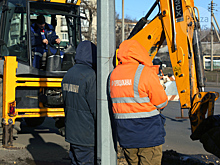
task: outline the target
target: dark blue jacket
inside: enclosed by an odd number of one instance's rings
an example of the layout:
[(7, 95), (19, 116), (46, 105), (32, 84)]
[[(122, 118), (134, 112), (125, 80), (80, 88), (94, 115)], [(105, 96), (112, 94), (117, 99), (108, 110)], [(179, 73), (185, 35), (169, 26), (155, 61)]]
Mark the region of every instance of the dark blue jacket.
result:
[(84, 146), (94, 146), (95, 142), (95, 131), (96, 125), (95, 127), (96, 119), (96, 74), (95, 70), (96, 66), (96, 46), (89, 41), (82, 41), (78, 46), (76, 50), (75, 65), (70, 69), (68, 71), (64, 77), (62, 83), (62, 87), (65, 110), (65, 130), (66, 134), (65, 140), (72, 144)]
[[(37, 25), (37, 23), (36, 25), (35, 23), (31, 25), (31, 40), (32, 50), (35, 52), (39, 52), (43, 54), (46, 50), (47, 49), (46, 44), (42, 43), (42, 37), (40, 32), (41, 30)], [(56, 42), (54, 41), (59, 37), (56, 34), (56, 33), (53, 26), (49, 24), (45, 23), (44, 32), (45, 37), (48, 41), (48, 43), (51, 47), (55, 47), (53, 46)]]

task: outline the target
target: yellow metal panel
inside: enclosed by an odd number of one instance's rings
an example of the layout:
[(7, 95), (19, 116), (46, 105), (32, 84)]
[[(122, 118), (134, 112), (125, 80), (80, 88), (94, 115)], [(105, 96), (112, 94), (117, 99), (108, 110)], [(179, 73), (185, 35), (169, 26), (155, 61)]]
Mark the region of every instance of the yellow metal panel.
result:
[(177, 22), (174, 18), (174, 14), (172, 17), (172, 8), (173, 8), (172, 4), (170, 0), (161, 0), (160, 2), (161, 12), (165, 11), (166, 14), (163, 14), (163, 23), (169, 51), (170, 58), (172, 65), (176, 83), (180, 99), (181, 107), (182, 108), (190, 108), (191, 106), (191, 91), (190, 87), (189, 70), (191, 70), (194, 75), (195, 68), (193, 56), (193, 53), (192, 56), (192, 61), (190, 62), (188, 58), (189, 53), (188, 55), (189, 50), (188, 49), (187, 26), (186, 17), (190, 17), (189, 12), (186, 7), (186, 5), (183, 0), (182, 2), (183, 10), (183, 19), (185, 20)]
[(17, 83), (17, 86), (30, 87), (61, 87), (61, 83), (59, 82), (25, 82), (23, 83)]
[(172, 24), (171, 11), (170, 4), (170, 0), (160, 0), (160, 7), (161, 11), (163, 14), (163, 26), (165, 34), (167, 34), (166, 37), (167, 42), (171, 43), (173, 38)]
[(28, 112), (26, 113), (33, 113), (42, 112), (40, 113), (45, 112), (64, 112), (64, 109), (62, 108), (30, 108), (26, 109), (22, 108), (24, 109), (18, 108), (14, 109), (16, 110), (16, 113), (23, 112), (24, 113)]
[(4, 120), (6, 124), (8, 124), (8, 120), (11, 119), (14, 121), (15, 120), (13, 117), (9, 117), (8, 115), (9, 111), (9, 103), (14, 102), (15, 100), (15, 96), (16, 78), (16, 72), (17, 64), (16, 57), (12, 56), (5, 56), (4, 66), (3, 79), (3, 102), (2, 117)]
[[(65, 3), (65, 0), (50, 0), (50, 2), (57, 3)], [(45, 1), (47, 0), (43, 0)]]
[(50, 2), (59, 3), (66, 3), (66, 1), (64, 0), (50, 0)]
[[(47, 2), (60, 3), (72, 5), (80, 5), (81, 1), (82, 0), (78, 0), (76, 4), (72, 3), (66, 3), (66, 0), (43, 0), (44, 1)], [(39, 2), (37, 1), (42, 2), (42, 0), (31, 0), (29, 1), (32, 1)]]
[(81, 0), (78, 0), (76, 4), (76, 5), (80, 5), (81, 4)]
[(188, 5), (192, 7), (194, 7), (194, 0), (185, 0), (186, 5)]
[[(34, 78), (22, 77), (18, 77), (17, 80), (17, 86), (35, 87), (61, 87), (62, 78)], [(20, 81), (23, 83), (18, 82)]]
[[(16, 57), (10, 56), (6, 56), (5, 59), (4, 63), (3, 84), (3, 116), (4, 122), (7, 126), (9, 123), (9, 118), (14, 123), (16, 118), (29, 117), (40, 117), (42, 116), (47, 117), (45, 116), (52, 117), (58, 117), (56, 116), (64, 117), (64, 109), (62, 108), (37, 108), (23, 109), (15, 108), (15, 116), (11, 116), (11, 117), (8, 115), (9, 111), (9, 103), (14, 102), (15, 100), (16, 87), (18, 86), (27, 87), (61, 87), (62, 78), (40, 78), (16, 77), (16, 73), (17, 65)], [(26, 114), (21, 115), (17, 114), (21, 112)]]
[(17, 81), (24, 81), (28, 82), (26, 81), (33, 82), (39, 82), (37, 81), (46, 82), (62, 82), (62, 78), (36, 78), (22, 77), (17, 77)]
[(115, 60), (116, 67), (118, 65), (118, 61), (117, 57), (118, 49), (116, 51), (115, 57), (116, 55)]
[(42, 113), (27, 113), (23, 115), (19, 115), (15, 117), (20, 118), (25, 118), (40, 117), (65, 117), (65, 113), (63, 112), (55, 112), (57, 113), (49, 112), (46, 112)]

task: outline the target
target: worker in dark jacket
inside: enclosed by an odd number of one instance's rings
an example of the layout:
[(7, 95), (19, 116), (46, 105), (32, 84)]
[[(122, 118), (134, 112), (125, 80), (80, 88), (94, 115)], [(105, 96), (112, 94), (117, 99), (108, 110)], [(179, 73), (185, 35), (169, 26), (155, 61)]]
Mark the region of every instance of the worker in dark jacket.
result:
[(31, 25), (31, 42), (33, 53), (34, 51), (33, 67), (38, 68), (40, 68), (40, 62), (44, 52), (47, 52), (48, 46), (49, 44), (51, 48), (50, 49), (53, 55), (54, 54), (55, 54), (57, 50), (56, 49), (54, 45), (55, 44), (60, 44), (61, 41), (60, 40), (58, 36), (57, 36), (53, 26), (45, 22), (45, 18), (42, 14), (37, 17), (37, 21)]
[(95, 45), (89, 41), (82, 41), (78, 46), (76, 50), (75, 65), (70, 69), (68, 71), (64, 77), (62, 83), (62, 87), (65, 110), (65, 140), (70, 143), (70, 150), (69, 155), (71, 159), (73, 165), (79, 165), (83, 164), (90, 165), (94, 165), (95, 134), (96, 112), (96, 65), (97, 51)]

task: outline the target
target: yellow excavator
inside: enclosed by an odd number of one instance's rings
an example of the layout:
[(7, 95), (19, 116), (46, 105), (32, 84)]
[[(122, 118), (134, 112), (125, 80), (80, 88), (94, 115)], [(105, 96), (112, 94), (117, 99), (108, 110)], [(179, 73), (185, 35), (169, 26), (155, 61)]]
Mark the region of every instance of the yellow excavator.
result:
[[(3, 146), (7, 148), (13, 147), (13, 127), (16, 121), (23, 118), (27, 124), (33, 126), (41, 124), (45, 117), (50, 117), (59, 118), (64, 116), (61, 87), (62, 78), (68, 69), (73, 66), (74, 62), (75, 49), (81, 40), (81, 33), (79, 7), (80, 0), (0, 0), (1, 17), (0, 32), (0, 74), (3, 79), (3, 100), (2, 115), (3, 137)], [(191, 139), (201, 141), (208, 152), (220, 157), (220, 145), (218, 140), (220, 136), (219, 117), (214, 115), (214, 102), (220, 95), (215, 92), (204, 92), (205, 82), (201, 45), (199, 35), (200, 32), (199, 11), (194, 5), (194, 0), (156, 0), (147, 14), (137, 24), (131, 33), (128, 39), (136, 40), (144, 46), (153, 60), (164, 40), (166, 39), (173, 70), (180, 99), (181, 109), (189, 109), (189, 116), (192, 130)], [(43, 14), (48, 22), (56, 28), (57, 35), (63, 35), (63, 46), (61, 43), (60, 48), (64, 53), (60, 70), (46, 69), (45, 65), (49, 65), (47, 62), (39, 69), (33, 67), (32, 63), (33, 59), (30, 32), (30, 26), (36, 19), (38, 14)], [(157, 15), (147, 24), (149, 16), (158, 5), (159, 11)], [(58, 34), (58, 27), (62, 28)]]
[[(181, 107), (183, 109), (188, 109), (191, 126), (191, 140), (200, 140), (206, 150), (220, 158), (220, 144), (219, 140), (220, 134), (220, 118), (218, 115), (214, 115), (214, 104), (220, 95), (216, 92), (204, 92), (205, 82), (202, 49), (200, 39), (200, 17), (198, 8), (194, 6), (194, 0), (156, 0), (152, 7), (150, 9), (146, 16), (139, 20), (127, 39), (136, 40), (144, 46), (153, 60), (163, 42), (166, 39), (174, 75), (177, 86)], [(158, 5), (159, 10), (158, 14), (148, 23), (148, 19), (149, 17)]]
[[(32, 126), (41, 125), (46, 117), (52, 117), (59, 121), (59, 119), (64, 117), (63, 100), (62, 101), (61, 83), (62, 79), (67, 70), (73, 66), (74, 64), (75, 49), (81, 40), (80, 6), (81, 0), (0, 0), (0, 11), (1, 15), (0, 34), (0, 76), (3, 78), (2, 107), (3, 147), (8, 148), (13, 148), (13, 128), (16, 122), (18, 122), (24, 119), (27, 125)], [(55, 45), (58, 52), (63, 51), (63, 56), (59, 53), (50, 56), (48, 55), (43, 55), (42, 60), (40, 64), (40, 68), (33, 67), (33, 53), (34, 45), (31, 45), (31, 25), (35, 23), (38, 15), (44, 15), (46, 22), (54, 27), (57, 34), (61, 40), (60, 45)], [(55, 67), (54, 64), (59, 65), (59, 67)]]

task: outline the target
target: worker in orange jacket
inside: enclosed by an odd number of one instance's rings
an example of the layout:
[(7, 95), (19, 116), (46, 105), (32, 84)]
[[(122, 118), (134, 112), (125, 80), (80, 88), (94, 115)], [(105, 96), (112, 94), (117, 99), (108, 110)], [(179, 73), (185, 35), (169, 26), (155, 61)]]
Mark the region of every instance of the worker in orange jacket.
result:
[(118, 64), (111, 74), (109, 79), (110, 91), (110, 95), (112, 103), (112, 108), (114, 115), (119, 144), (123, 148), (127, 162), (132, 165), (144, 164), (161, 164), (162, 152), (162, 145), (165, 141), (164, 136), (165, 138), (166, 133), (164, 128), (165, 118), (159, 111), (167, 105), (168, 101), (167, 96), (159, 80), (155, 66), (153, 66), (151, 59), (147, 51), (141, 44), (134, 40), (126, 40), (120, 45), (117, 56), (118, 60)]

